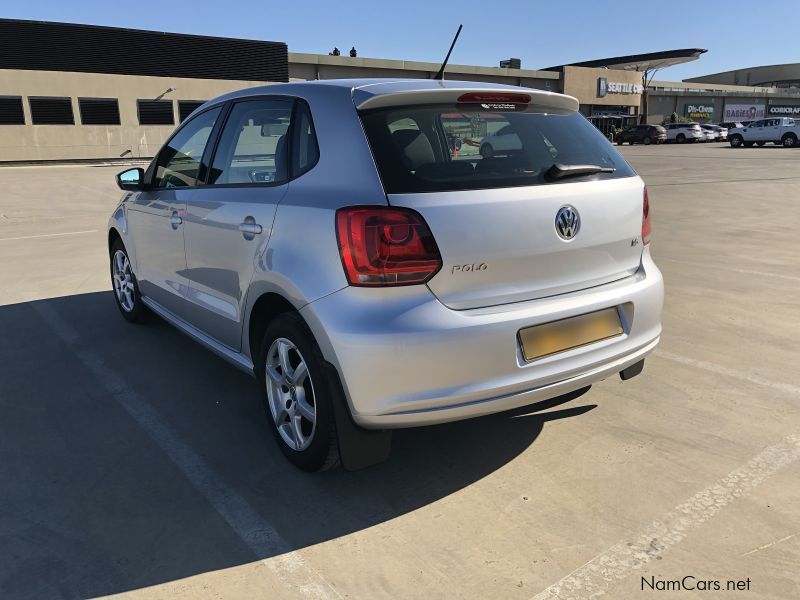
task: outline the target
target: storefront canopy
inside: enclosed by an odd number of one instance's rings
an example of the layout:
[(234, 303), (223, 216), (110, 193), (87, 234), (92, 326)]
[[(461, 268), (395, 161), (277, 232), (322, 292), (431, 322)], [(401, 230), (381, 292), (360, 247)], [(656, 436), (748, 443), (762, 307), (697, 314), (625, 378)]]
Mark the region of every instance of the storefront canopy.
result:
[(650, 53), (607, 58), (573, 63), (549, 68), (544, 70), (558, 70), (565, 66), (575, 66), (591, 68), (606, 68), (615, 70), (638, 71), (644, 71), (663, 68), (695, 60), (708, 50), (695, 48), (693, 49), (683, 49)]

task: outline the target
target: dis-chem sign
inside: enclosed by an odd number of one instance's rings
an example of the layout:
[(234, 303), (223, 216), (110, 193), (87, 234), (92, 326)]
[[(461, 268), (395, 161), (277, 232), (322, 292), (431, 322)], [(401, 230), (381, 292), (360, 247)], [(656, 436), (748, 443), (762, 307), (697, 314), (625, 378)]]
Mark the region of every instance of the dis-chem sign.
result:
[(688, 104), (684, 108), (684, 116), (690, 119), (702, 119), (709, 120), (713, 119), (714, 113), (714, 105)]

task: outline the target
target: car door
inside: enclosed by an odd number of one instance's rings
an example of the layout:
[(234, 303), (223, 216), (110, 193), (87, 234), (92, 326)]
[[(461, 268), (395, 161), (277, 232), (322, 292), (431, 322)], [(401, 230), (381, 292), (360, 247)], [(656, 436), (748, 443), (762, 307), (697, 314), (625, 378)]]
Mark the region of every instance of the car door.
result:
[(221, 109), (217, 107), (201, 113), (186, 122), (177, 130), (155, 158), (146, 178), (146, 189), (138, 194), (134, 200), (128, 204), (127, 218), (136, 256), (135, 270), (141, 294), (162, 307), (179, 316), (184, 312), (187, 287), (183, 221), (188, 195), (196, 184), (202, 157)]
[(186, 212), (185, 231), (188, 289), (187, 299), (188, 321), (225, 346), (238, 351), (241, 347), (243, 315), (247, 292), (258, 257), (264, 254), (269, 240), (276, 209), (287, 190), (289, 169), (288, 160), (290, 126), (295, 105), (295, 99), (283, 97), (255, 97), (232, 102), (211, 160), (207, 181), (189, 194)]
[(745, 130), (745, 141), (750, 142), (766, 141), (767, 135), (765, 129), (765, 121), (761, 120), (752, 122)]
[(667, 139), (673, 141), (676, 139), (677, 132), (678, 132), (676, 124), (668, 124), (666, 128), (667, 130)]
[(765, 134), (765, 141), (770, 141), (774, 142), (780, 140), (782, 135), (782, 119), (777, 118), (775, 119), (770, 119), (765, 121), (765, 126), (764, 130)]

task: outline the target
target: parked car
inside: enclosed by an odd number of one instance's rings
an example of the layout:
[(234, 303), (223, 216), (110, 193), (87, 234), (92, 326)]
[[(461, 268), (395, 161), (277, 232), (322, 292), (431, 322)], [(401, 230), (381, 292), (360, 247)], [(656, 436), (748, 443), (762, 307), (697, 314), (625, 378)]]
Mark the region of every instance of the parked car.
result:
[(793, 118), (785, 117), (777, 117), (753, 121), (747, 126), (739, 127), (729, 130), (728, 135), (729, 142), (732, 147), (750, 147), (754, 144), (762, 146), (769, 142), (786, 147), (797, 147), (800, 136), (800, 125)]
[(642, 143), (646, 145), (653, 143), (662, 143), (666, 141), (667, 137), (667, 133), (665, 128), (659, 125), (634, 125), (624, 129), (617, 134), (615, 140), (617, 144), (621, 145), (627, 142), (632, 145), (635, 143)]
[(668, 141), (673, 141), (679, 143), (704, 141), (708, 138), (697, 123), (692, 123), (683, 122), (679, 123), (670, 123), (665, 125)]
[[(580, 394), (596, 381), (618, 374), (624, 381), (638, 374), (660, 338), (664, 281), (650, 254), (651, 227), (648, 194), (643, 181), (604, 136), (579, 113), (575, 98), (512, 86), (429, 80), (342, 80), (272, 85), (235, 92), (204, 103), (177, 128), (146, 170), (131, 168), (116, 176), (124, 193), (108, 224), (108, 245), (115, 302), (125, 320), (141, 323), (151, 311), (255, 378), (271, 430), (282, 453), (298, 468), (313, 471), (343, 463), (347, 469), (375, 462), (387, 455), (391, 429), (452, 421), (508, 410), (569, 393)], [(448, 134), (498, 123), (520, 141), (520, 152), (503, 157), (449, 152)], [(470, 145), (486, 141), (472, 134)]]
[(723, 141), (727, 141), (728, 130), (722, 127), (712, 124), (701, 124), (702, 129), (710, 134), (711, 139), (710, 141), (718, 142)]
[(520, 151), (522, 148), (522, 143), (512, 127), (508, 126), (504, 126), (495, 133), (484, 138), (479, 147), (479, 152), (483, 158), (490, 158), (497, 154), (504, 154), (514, 151)]

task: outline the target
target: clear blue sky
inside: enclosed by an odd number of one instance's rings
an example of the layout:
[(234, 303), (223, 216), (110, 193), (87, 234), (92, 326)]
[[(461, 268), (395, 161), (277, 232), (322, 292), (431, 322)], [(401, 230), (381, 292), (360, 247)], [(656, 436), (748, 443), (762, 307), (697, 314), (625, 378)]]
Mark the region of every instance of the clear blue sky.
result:
[(1, 17), (83, 23), (176, 32), (283, 41), (295, 52), (327, 53), (335, 44), (345, 53), (354, 44), (360, 56), (437, 62), (442, 60), (459, 22), (465, 27), (451, 59), (453, 63), (495, 66), (499, 60), (514, 56), (522, 59), (524, 68), (538, 68), (604, 57), (698, 46), (710, 50), (700, 60), (666, 69), (657, 75), (657, 79), (677, 80), (735, 68), (800, 61), (798, 46), (781, 33), (781, 18), (748, 36), (743, 23), (759, 15), (786, 16), (783, 20), (797, 38), (800, 19), (800, 0), (725, 0), (670, 0), (655, 2), (648, 0), (553, 1), (529, 0), (435, 2), (431, 0), (358, 1), (338, 0), (228, 0), (204, 1), (136, 0), (128, 3), (105, 0), (27, 0), (4, 4)]

